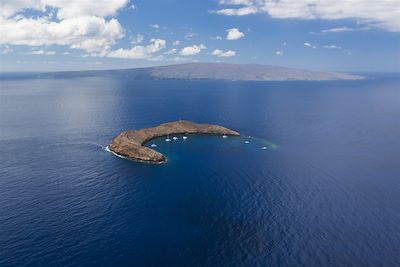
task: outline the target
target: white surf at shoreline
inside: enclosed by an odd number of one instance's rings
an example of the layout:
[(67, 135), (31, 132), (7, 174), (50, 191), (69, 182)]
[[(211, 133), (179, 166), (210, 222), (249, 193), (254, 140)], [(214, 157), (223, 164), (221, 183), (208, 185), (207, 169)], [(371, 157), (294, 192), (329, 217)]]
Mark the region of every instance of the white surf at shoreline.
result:
[(110, 150), (108, 146), (106, 146), (105, 149), (107, 151), (120, 158), (125, 159), (127, 158), (114, 152)]

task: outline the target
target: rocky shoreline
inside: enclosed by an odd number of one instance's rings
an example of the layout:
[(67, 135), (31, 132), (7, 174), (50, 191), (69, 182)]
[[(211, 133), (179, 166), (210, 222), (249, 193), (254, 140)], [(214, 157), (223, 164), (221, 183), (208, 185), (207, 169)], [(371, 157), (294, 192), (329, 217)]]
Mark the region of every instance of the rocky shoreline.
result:
[(108, 148), (111, 152), (128, 159), (151, 163), (161, 163), (166, 162), (166, 158), (164, 155), (157, 151), (147, 147), (144, 144), (155, 138), (172, 135), (185, 134), (200, 134), (215, 135), (238, 136), (241, 134), (240, 133), (219, 125), (203, 124), (198, 124), (188, 121), (180, 120), (178, 121), (165, 123), (155, 127), (138, 130), (132, 130), (124, 131), (114, 138)]

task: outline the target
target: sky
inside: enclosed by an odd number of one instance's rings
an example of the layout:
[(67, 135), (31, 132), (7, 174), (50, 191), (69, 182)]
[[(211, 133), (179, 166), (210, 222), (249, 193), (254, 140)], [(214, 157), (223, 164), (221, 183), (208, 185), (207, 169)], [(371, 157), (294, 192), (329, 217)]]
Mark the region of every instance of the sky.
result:
[(208, 0), (0, 0), (0, 71), (60, 71), (129, 68), (197, 62), (251, 63), (274, 65), (324, 71), (373, 72), (400, 72), (400, 0)]

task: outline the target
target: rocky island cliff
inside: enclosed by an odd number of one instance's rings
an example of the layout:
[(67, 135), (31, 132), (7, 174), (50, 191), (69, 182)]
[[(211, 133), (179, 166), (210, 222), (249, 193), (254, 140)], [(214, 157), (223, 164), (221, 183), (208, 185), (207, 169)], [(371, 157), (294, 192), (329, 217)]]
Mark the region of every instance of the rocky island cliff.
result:
[(315, 71), (278, 66), (254, 64), (238, 64), (216, 63), (188, 63), (182, 64), (141, 68), (124, 69), (114, 70), (80, 71), (45, 73), (39, 75), (39, 77), (46, 78), (91, 77), (89, 76), (114, 77), (122, 77), (137, 80), (199, 80), (252, 81), (287, 81), (291, 80), (306, 81), (346, 80), (357, 80), (365, 78), (357, 75), (346, 73)]
[(112, 152), (120, 156), (133, 160), (151, 163), (162, 163), (166, 161), (166, 157), (159, 152), (148, 147), (144, 146), (144, 144), (153, 139), (165, 136), (183, 134), (198, 134), (221, 135), (239, 136), (239, 133), (219, 125), (203, 124), (198, 124), (188, 121), (180, 120), (178, 121), (165, 123), (155, 127), (138, 130), (132, 130), (124, 131), (114, 138), (108, 148)]

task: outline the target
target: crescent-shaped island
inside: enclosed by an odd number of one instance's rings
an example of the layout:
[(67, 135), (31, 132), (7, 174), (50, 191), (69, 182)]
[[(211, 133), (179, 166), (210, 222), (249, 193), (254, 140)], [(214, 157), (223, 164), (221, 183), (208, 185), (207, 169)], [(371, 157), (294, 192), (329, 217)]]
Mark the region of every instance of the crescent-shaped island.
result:
[(150, 163), (161, 163), (166, 162), (166, 157), (159, 152), (145, 146), (144, 145), (151, 140), (159, 137), (182, 134), (199, 134), (216, 135), (235, 136), (239, 136), (240, 133), (222, 126), (209, 124), (197, 124), (190, 121), (182, 120), (165, 123), (158, 126), (139, 130), (132, 130), (124, 131), (114, 138), (108, 148), (112, 153), (125, 158), (138, 161)]

